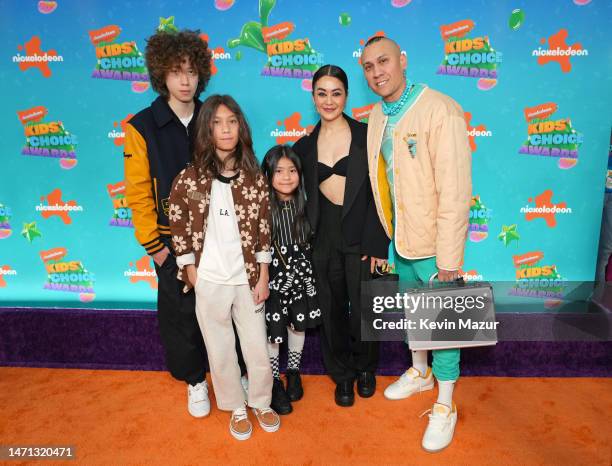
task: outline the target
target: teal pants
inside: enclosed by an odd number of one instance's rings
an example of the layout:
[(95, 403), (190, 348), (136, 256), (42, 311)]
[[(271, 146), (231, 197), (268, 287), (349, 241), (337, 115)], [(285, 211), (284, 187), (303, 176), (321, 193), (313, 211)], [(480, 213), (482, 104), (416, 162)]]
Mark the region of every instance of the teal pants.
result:
[[(402, 258), (395, 250), (395, 268), (400, 277), (400, 281), (404, 281), (428, 283), (431, 277), (438, 271), (435, 257), (411, 260)], [(453, 381), (458, 379), (460, 370), (459, 371), (460, 349), (445, 349), (443, 350), (433, 350), (433, 360), (432, 367), (433, 375), (440, 381)]]

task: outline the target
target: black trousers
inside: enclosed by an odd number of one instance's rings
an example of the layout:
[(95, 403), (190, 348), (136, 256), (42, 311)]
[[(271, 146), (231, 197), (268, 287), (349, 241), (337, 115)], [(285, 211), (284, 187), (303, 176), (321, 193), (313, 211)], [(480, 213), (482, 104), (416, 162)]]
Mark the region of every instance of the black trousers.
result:
[(321, 343), (324, 364), (328, 373), (335, 383), (353, 380), (359, 372), (374, 372), (378, 366), (379, 342), (361, 341), (361, 314), (360, 310), (361, 282), (370, 278), (370, 260), (361, 261), (360, 245), (347, 246), (342, 238), (341, 225), (341, 215), (342, 207), (332, 204), (320, 193), (320, 215), (318, 229), (314, 243), (313, 256), (317, 289), (322, 312)]
[[(203, 339), (197, 320), (195, 312), (195, 294), (193, 289), (186, 293), (182, 292), (184, 284), (176, 278), (178, 269), (175, 258), (171, 253), (161, 266), (155, 265), (158, 281), (157, 314), (161, 339), (165, 352), (166, 366), (173, 377), (193, 385), (202, 382), (205, 378), (208, 367), (208, 361)], [(242, 375), (246, 373), (245, 363), (241, 352), (238, 338), (236, 336), (236, 348)]]

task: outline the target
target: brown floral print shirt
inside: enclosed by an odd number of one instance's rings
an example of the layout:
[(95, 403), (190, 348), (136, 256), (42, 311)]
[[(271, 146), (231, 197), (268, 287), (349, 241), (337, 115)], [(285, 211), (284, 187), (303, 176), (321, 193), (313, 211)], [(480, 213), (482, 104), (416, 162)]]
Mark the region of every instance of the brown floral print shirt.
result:
[[(209, 176), (198, 177), (194, 167), (190, 166), (180, 172), (174, 181), (170, 194), (168, 215), (174, 251), (178, 257), (194, 254), (196, 270), (201, 258), (206, 232), (213, 177)], [(249, 286), (253, 290), (259, 278), (258, 262), (270, 262), (270, 251), (271, 233), (269, 215), (269, 192), (267, 182), (261, 172), (256, 175), (254, 182), (240, 170), (239, 176), (230, 182), (235, 211), (241, 238), (242, 249)], [(178, 279), (186, 283), (181, 266), (177, 275)]]

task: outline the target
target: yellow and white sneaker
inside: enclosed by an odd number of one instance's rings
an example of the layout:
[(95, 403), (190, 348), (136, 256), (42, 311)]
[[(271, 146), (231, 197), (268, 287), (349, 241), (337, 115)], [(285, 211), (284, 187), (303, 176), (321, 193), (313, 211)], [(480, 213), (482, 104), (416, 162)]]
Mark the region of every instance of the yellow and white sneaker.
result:
[(429, 422), (422, 440), (422, 448), (429, 452), (437, 452), (447, 447), (452, 441), (457, 420), (457, 409), (454, 403), (452, 409), (446, 405), (438, 403), (434, 403), (432, 409), (425, 411), (422, 415), (429, 413)]
[(411, 367), (399, 377), (400, 378), (387, 387), (384, 392), (384, 396), (388, 399), (393, 400), (398, 400), (407, 398), (416, 393), (433, 389), (434, 385), (434, 378), (430, 367), (428, 367), (424, 378), (418, 369)]

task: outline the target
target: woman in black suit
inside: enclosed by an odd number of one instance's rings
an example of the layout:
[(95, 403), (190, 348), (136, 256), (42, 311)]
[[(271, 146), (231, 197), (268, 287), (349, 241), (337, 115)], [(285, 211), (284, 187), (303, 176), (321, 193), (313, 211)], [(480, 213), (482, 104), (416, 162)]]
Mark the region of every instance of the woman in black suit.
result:
[(385, 267), (389, 242), (377, 215), (372, 195), (368, 174), (367, 149), (367, 125), (354, 120), (343, 113), (347, 101), (348, 80), (344, 71), (335, 65), (325, 65), (316, 72), (312, 80), (314, 104), (321, 119), (311, 134), (298, 140), (292, 148), (301, 157), (307, 198), (306, 212), (314, 233), (313, 243), (313, 259), (323, 317), (322, 322), (321, 343), (325, 367), (336, 384), (335, 401), (339, 406), (351, 406), (354, 401), (354, 383), (356, 379), (359, 396), (370, 397), (375, 393), (376, 382), (374, 374), (378, 361), (378, 342), (361, 341), (360, 296), (361, 281), (370, 278), (375, 266)]

